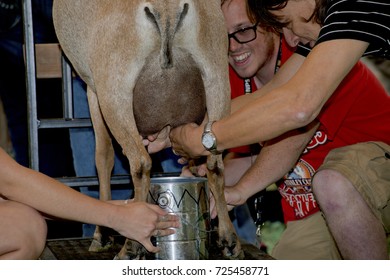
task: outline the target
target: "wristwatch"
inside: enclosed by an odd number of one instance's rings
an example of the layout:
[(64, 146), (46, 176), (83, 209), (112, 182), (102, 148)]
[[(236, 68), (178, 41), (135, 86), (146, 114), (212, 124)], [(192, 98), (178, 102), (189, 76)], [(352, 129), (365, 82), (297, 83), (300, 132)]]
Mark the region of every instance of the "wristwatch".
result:
[(212, 124), (213, 126), (214, 121), (209, 121), (205, 126), (204, 131), (202, 135), (202, 144), (206, 150), (212, 153), (213, 154), (218, 154), (221, 152), (217, 150), (217, 140), (215, 136), (211, 130)]

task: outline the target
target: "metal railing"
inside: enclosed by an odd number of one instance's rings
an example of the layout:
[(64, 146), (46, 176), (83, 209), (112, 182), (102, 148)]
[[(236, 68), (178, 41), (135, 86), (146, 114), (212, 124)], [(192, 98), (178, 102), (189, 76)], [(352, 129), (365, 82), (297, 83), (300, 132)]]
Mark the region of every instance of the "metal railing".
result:
[[(30, 168), (39, 171), (39, 129), (71, 128), (90, 127), (92, 126), (91, 120), (74, 118), (73, 112), (72, 69), (70, 65), (62, 55), (62, 85), (63, 107), (63, 118), (43, 119), (38, 119), (37, 108), (36, 64), (34, 36), (32, 9), (32, 4), (31, 0), (22, 0), (24, 39), (26, 67), (26, 83), (28, 119), (29, 155), (29, 164)], [(64, 177), (56, 179), (71, 187), (88, 186), (98, 185), (98, 177)], [(126, 184), (130, 183), (130, 175), (122, 175), (120, 176), (114, 175), (111, 180), (111, 184)]]

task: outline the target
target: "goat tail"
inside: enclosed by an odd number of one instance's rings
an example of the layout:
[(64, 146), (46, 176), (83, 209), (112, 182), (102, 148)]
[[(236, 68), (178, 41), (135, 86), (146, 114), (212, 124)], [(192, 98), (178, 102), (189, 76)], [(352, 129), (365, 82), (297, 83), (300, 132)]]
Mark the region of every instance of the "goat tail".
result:
[(184, 3), (178, 11), (177, 6), (173, 8), (168, 5), (162, 8), (169, 11), (162, 12), (155, 8), (151, 9), (148, 7), (145, 8), (145, 12), (148, 19), (151, 20), (157, 29), (160, 35), (161, 41), (160, 61), (162, 69), (165, 69), (173, 67), (173, 61), (172, 46), (175, 35), (182, 26), (185, 18), (188, 13), (189, 7), (189, 3)]

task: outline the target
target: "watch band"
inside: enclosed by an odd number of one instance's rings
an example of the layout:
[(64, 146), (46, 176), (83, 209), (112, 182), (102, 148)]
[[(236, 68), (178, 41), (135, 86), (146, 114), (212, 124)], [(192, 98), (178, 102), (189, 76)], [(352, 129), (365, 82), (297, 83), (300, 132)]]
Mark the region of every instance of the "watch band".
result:
[(212, 133), (211, 128), (213, 124), (215, 121), (211, 121), (207, 122), (204, 129), (204, 133)]

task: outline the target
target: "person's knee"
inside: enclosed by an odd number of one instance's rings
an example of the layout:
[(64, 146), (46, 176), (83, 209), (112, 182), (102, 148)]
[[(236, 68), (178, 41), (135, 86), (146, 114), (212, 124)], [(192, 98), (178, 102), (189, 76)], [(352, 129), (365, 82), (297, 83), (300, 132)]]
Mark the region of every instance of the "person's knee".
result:
[(325, 169), (317, 172), (313, 178), (312, 183), (313, 192), (316, 199), (322, 209), (333, 209), (338, 207), (342, 207), (343, 203), (343, 198), (346, 190), (343, 186), (345, 185), (345, 179), (342, 174), (334, 170)]
[(318, 171), (312, 179), (312, 182), (313, 192), (316, 196), (326, 194), (332, 186), (336, 171), (330, 170), (325, 169), (325, 170)]
[(44, 249), (46, 243), (47, 233), (47, 225), (45, 220), (40, 213), (30, 208), (31, 212), (31, 218), (35, 220), (34, 221), (31, 225), (31, 231), (30, 236), (26, 236), (27, 240), (26, 241), (27, 244), (29, 241), (34, 244), (32, 244), (27, 246), (27, 250), (25, 251), (25, 255), (30, 256), (28, 257), (32, 259), (36, 259), (40, 256)]
[(42, 216), (34, 209), (25, 205), (13, 202), (9, 202), (2, 205), (2, 214), (4, 213), (1, 223), (5, 228), (1, 228), (0, 236), (1, 235), (4, 242), (0, 242), (0, 258), (7, 259), (37, 259), (43, 251), (46, 242), (47, 228), (46, 222)]

